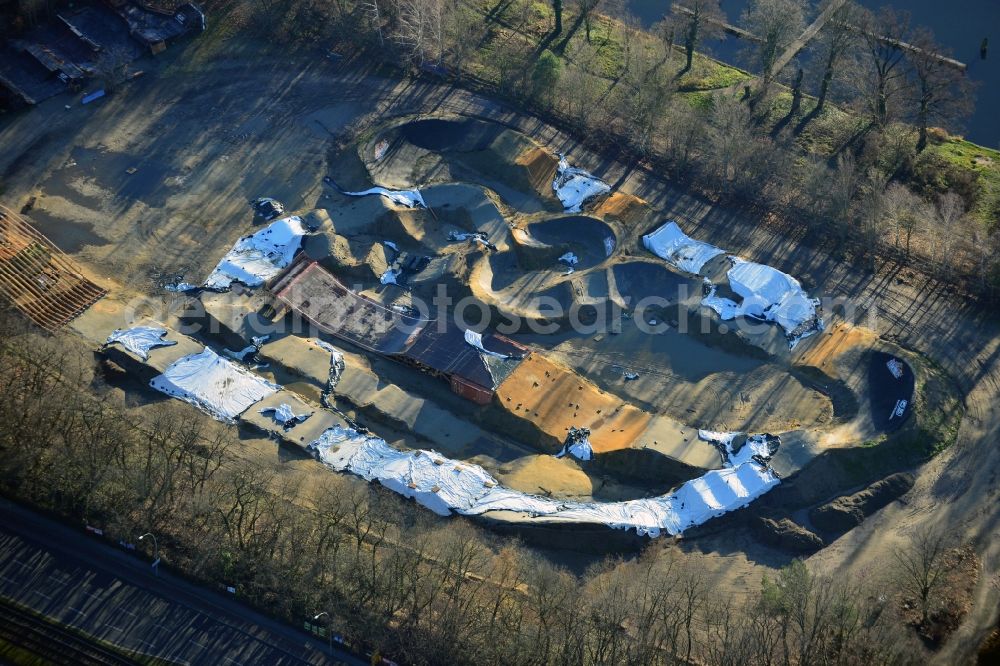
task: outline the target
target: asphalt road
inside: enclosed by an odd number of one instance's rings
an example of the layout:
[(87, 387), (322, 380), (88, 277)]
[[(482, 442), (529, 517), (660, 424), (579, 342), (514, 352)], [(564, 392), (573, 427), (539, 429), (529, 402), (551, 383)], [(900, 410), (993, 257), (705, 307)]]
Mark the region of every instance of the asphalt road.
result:
[(365, 666), (369, 663), (344, 652), (328, 657), (326, 643), (306, 636), (303, 632), (266, 617), (223, 594), (197, 586), (163, 571), (154, 578), (148, 562), (5, 500), (0, 500), (0, 595), (128, 651), (135, 651), (179, 664), (247, 665), (342, 664)]

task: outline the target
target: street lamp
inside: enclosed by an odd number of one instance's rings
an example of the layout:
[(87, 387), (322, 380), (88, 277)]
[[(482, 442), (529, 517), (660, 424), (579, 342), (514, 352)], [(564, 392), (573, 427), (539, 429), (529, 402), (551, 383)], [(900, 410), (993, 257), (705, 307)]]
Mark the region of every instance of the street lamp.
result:
[(328, 612), (323, 611), (313, 616), (313, 620), (317, 621), (323, 617), (326, 616), (328, 620), (328, 650), (331, 657), (333, 656), (332, 641), (332, 618)]
[(158, 576), (158, 565), (160, 561), (158, 550), (158, 543), (156, 537), (151, 533), (146, 533), (138, 537), (138, 541), (142, 541), (144, 538), (149, 537), (153, 540), (154, 546), (154, 560), (152, 566), (154, 571), (154, 575)]

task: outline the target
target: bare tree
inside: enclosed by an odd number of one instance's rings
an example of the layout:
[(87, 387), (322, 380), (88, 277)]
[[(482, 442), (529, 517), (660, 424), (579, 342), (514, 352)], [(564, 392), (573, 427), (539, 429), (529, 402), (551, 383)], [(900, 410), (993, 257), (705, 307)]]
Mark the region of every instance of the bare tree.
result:
[(592, 20), (594, 12), (602, 0), (577, 0), (577, 3), (580, 19), (584, 22), (586, 42), (591, 44)]
[(725, 16), (721, 8), (719, 0), (691, 0), (681, 8), (675, 6), (673, 10), (674, 20), (680, 31), (685, 51), (685, 64), (681, 72), (687, 72), (692, 68), (693, 55), (703, 40), (720, 37), (724, 34), (720, 26), (725, 22)]
[(905, 235), (905, 242), (906, 254), (909, 255), (912, 231), (916, 228), (917, 218), (920, 214), (921, 200), (908, 188), (900, 183), (891, 183), (886, 190), (886, 221), (894, 228), (894, 244), (898, 248)]
[(864, 46), (866, 75), (859, 77), (872, 120), (878, 127), (883, 127), (899, 117), (901, 104), (906, 95), (907, 81), (904, 59), (905, 53), (901, 45), (909, 39), (909, 13), (899, 12), (884, 6), (877, 14), (864, 10), (859, 15), (861, 22), (860, 28)]
[(917, 152), (921, 152), (927, 145), (928, 126), (932, 121), (947, 124), (970, 113), (973, 107), (971, 85), (964, 73), (944, 59), (945, 51), (934, 39), (933, 35), (927, 28), (919, 28), (912, 37), (912, 48), (908, 53), (913, 81), (911, 88), (913, 114), (919, 133)]
[(758, 96), (763, 97), (769, 89), (771, 83), (778, 72), (773, 71), (784, 50), (801, 34), (805, 27), (805, 4), (803, 0), (753, 0), (743, 14), (742, 21), (745, 27), (759, 39), (754, 48), (754, 65), (760, 73), (761, 83)]
[(864, 184), (861, 189), (860, 207), (858, 220), (865, 246), (868, 252), (870, 266), (874, 267), (877, 247), (885, 221), (888, 204), (886, 193), (890, 178), (886, 173), (876, 168), (870, 168), (867, 173)]
[(953, 567), (947, 556), (953, 542), (953, 537), (946, 532), (933, 528), (920, 528), (914, 534), (908, 545), (893, 551), (895, 566), (896, 582), (904, 596), (917, 604), (921, 614), (921, 622), (926, 623), (941, 587)]
[(849, 0), (837, 10), (824, 25), (818, 36), (817, 43), (818, 57), (813, 59), (814, 66), (819, 72), (819, 85), (816, 108), (817, 113), (824, 108), (831, 86), (846, 69), (843, 65), (850, 57), (858, 42), (857, 25), (859, 21), (858, 6)]
[(739, 171), (754, 149), (754, 139), (750, 112), (746, 105), (736, 97), (731, 95), (726, 95), (715, 98), (710, 127), (709, 138), (712, 150), (705, 156), (710, 160), (710, 166), (726, 189), (730, 188), (732, 183), (740, 177)]
[(443, 54), (443, 0), (398, 0), (397, 15), (397, 22), (394, 38), (408, 60), (419, 67), (432, 62), (439, 65)]
[[(948, 191), (939, 197), (935, 207), (934, 224), (936, 228), (933, 231), (938, 241), (936, 249), (940, 250), (940, 265), (946, 272), (952, 263), (951, 251), (959, 234), (959, 229), (966, 216), (966, 210), (964, 200), (958, 194), (952, 191)], [(933, 253), (932, 260), (936, 259), (936, 252)]]
[(686, 100), (673, 102), (665, 115), (671, 120), (670, 129), (666, 136), (666, 153), (672, 164), (676, 173), (681, 174), (687, 174), (698, 149), (703, 144), (706, 132), (706, 122), (703, 114), (692, 108)]
[(1000, 262), (997, 258), (1000, 254), (1000, 230), (988, 230), (977, 224), (973, 237), (976, 260), (976, 272), (981, 288), (985, 289), (995, 287), (997, 278), (1000, 273)]

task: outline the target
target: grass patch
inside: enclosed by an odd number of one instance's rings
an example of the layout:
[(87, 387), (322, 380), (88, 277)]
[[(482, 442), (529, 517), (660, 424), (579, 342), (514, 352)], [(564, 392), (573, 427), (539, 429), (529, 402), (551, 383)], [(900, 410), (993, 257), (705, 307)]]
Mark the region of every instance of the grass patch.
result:
[(959, 137), (948, 137), (942, 141), (930, 143), (926, 149), (930, 154), (939, 156), (955, 167), (974, 174), (982, 189), (982, 193), (975, 208), (971, 212), (984, 225), (997, 225), (997, 217), (1000, 212), (1000, 151), (994, 150), (977, 145)]
[(714, 96), (709, 92), (696, 92), (683, 94), (683, 99), (694, 109), (707, 113), (711, 111), (714, 106)]
[(747, 72), (701, 55), (696, 55), (693, 61), (692, 70), (678, 80), (678, 90), (682, 92), (690, 92), (722, 89), (750, 82), (753, 77)]

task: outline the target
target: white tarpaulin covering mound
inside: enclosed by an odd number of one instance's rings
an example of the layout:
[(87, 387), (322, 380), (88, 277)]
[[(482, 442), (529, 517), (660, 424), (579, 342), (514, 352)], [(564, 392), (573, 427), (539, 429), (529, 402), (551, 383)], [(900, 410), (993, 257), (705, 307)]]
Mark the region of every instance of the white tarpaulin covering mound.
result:
[(743, 433), (736, 432), (720, 432), (704, 430), (698, 430), (699, 439), (719, 445), (724, 451), (724, 464), (728, 467), (736, 467), (749, 462), (756, 456), (764, 460), (769, 460), (773, 454), (769, 441), (769, 436), (764, 434), (749, 435), (742, 447), (734, 454), (733, 447), (733, 441)]
[(589, 461), (593, 458), (594, 454), (592, 446), (589, 440), (590, 430), (586, 428), (579, 428), (571, 427), (567, 440), (563, 448), (555, 457), (560, 458), (569, 455), (581, 461)]
[(426, 204), (419, 190), (392, 190), (382, 187), (374, 187), (367, 190), (352, 192), (342, 192), (347, 196), (357, 196), (380, 195), (385, 197), (397, 205), (401, 205), (411, 208), (421, 207), (422, 208), (427, 208)]
[(241, 238), (223, 258), (204, 283), (204, 288), (222, 291), (229, 289), (234, 280), (250, 287), (256, 287), (279, 274), (281, 270), (289, 264), (301, 245), (302, 238), (306, 231), (299, 217), (293, 216), (278, 220), (253, 234)]
[(822, 329), (822, 322), (817, 315), (818, 299), (811, 299), (803, 290), (798, 280), (772, 267), (732, 257), (733, 266), (727, 273), (731, 289), (742, 298), (740, 303), (716, 295), (713, 291), (703, 300), (703, 304), (715, 310), (724, 321), (739, 316), (747, 316), (776, 323), (781, 326), (790, 340), (792, 347), (800, 339)]
[[(796, 279), (772, 267), (729, 256), (733, 265), (727, 274), (731, 289), (742, 299), (740, 303), (717, 295), (716, 285), (712, 285), (709, 293), (702, 301), (703, 305), (717, 312), (724, 321), (743, 316), (777, 323), (784, 331), (792, 348), (799, 340), (823, 329), (823, 322), (816, 312), (820, 300), (809, 298)], [(698, 274), (708, 261), (724, 253), (721, 249), (704, 242), (695, 240), (686, 235), (675, 222), (670, 222), (643, 237), (644, 247), (674, 266), (689, 273)]]
[(219, 420), (231, 422), (255, 403), (277, 391), (280, 387), (221, 357), (207, 347), (202, 352), (182, 357), (167, 367), (165, 371), (150, 381), (150, 387), (196, 406)]
[(380, 283), (384, 285), (391, 284), (397, 284), (397, 278), (401, 271), (393, 268), (388, 268), (380, 277)]
[(619, 529), (634, 529), (641, 535), (658, 536), (663, 531), (674, 534), (746, 505), (779, 483), (773, 471), (755, 461), (747, 462), (737, 467), (711, 471), (699, 478), (685, 483), (673, 494), (652, 498), (608, 503), (563, 501), (531, 495), (500, 486), (496, 479), (478, 465), (457, 462), (432, 451), (399, 451), (389, 446), (384, 440), (338, 426), (327, 430), (309, 446), (323, 463), (336, 470), (356, 474), (370, 481), (375, 480), (391, 490), (411, 498), (439, 515), (447, 515), (452, 511), (466, 515), (477, 515), (498, 510), (526, 513), (534, 517), (549, 517), (568, 521), (607, 525)]
[(259, 410), (259, 413), (266, 416), (270, 414), (276, 423), (283, 426), (290, 427), (309, 418), (313, 412), (307, 412), (299, 414), (295, 414), (291, 406), (286, 403), (282, 403), (277, 407), (270, 407)]
[(144, 360), (148, 360), (150, 350), (157, 347), (177, 345), (177, 341), (170, 341), (165, 339), (167, 332), (166, 328), (147, 326), (138, 326), (127, 329), (115, 329), (107, 339), (104, 345), (119, 344), (126, 349), (140, 357)]
[(608, 193), (611, 189), (609, 185), (582, 169), (570, 166), (564, 156), (560, 156), (556, 177), (553, 182), (553, 189), (567, 212), (580, 212), (583, 205), (588, 201), (598, 196)]
[(675, 222), (671, 221), (649, 234), (643, 236), (643, 244), (651, 252), (678, 268), (689, 273), (698, 274), (707, 262), (717, 256), (724, 254), (723, 250), (704, 242), (695, 240), (686, 235)]

